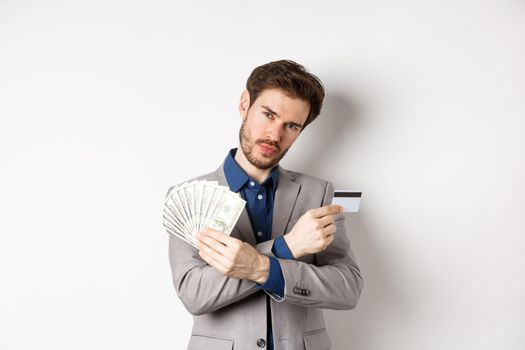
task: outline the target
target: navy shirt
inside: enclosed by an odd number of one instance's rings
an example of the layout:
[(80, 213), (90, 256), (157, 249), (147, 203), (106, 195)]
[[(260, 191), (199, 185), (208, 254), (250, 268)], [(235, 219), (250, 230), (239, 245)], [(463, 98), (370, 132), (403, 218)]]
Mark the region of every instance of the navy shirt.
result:
[[(272, 170), (270, 174), (261, 184), (247, 175), (234, 159), (237, 149), (235, 148), (230, 150), (224, 162), (224, 172), (231, 191), (240, 193), (241, 197), (246, 201), (246, 207), (255, 237), (256, 242), (260, 243), (271, 239), (273, 208), (275, 191), (278, 184), (278, 169), (276, 165)], [(257, 287), (282, 297), (284, 294), (284, 278), (279, 261), (273, 257), (269, 257), (270, 263), (269, 275), (267, 280), (263, 285), (257, 284)], [(283, 237), (280, 236), (275, 239), (272, 249), (273, 254), (279, 258), (288, 259), (293, 259), (293, 256), (286, 243)], [(271, 323), (271, 313), (269, 296), (267, 295), (267, 340), (268, 349), (273, 350), (273, 341)]]

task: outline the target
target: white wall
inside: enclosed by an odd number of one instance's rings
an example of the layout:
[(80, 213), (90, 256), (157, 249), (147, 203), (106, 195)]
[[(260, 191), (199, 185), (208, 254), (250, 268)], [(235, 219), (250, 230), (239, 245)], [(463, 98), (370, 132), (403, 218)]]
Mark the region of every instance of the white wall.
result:
[(336, 187), (363, 190), (361, 213), (348, 215), (348, 231), (366, 283), (356, 311), (326, 311), (328, 329), (336, 349), (377, 350), (491, 349), (518, 350), (525, 347), (525, 235), (525, 142), (522, 135), (525, 130), (525, 3), (521, 1), (271, 1), (257, 2), (235, 1), (180, 2), (168, 1), (0, 1), (0, 349), (184, 349), (192, 322), (172, 288), (167, 253), (167, 237), (159, 221), (164, 192), (171, 185), (216, 168), (236, 141), (240, 120), (236, 107), (247, 76), (256, 65), (287, 57), (303, 63), (323, 80), (328, 94), (321, 117), (306, 129), (281, 165), (334, 181)]

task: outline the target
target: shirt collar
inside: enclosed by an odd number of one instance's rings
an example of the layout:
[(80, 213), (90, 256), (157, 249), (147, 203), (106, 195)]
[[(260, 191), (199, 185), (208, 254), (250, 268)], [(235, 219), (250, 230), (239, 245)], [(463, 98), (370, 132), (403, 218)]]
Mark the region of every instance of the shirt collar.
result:
[[(251, 180), (250, 178), (238, 164), (234, 159), (237, 149), (238, 148), (234, 148), (229, 151), (227, 156), (224, 162), (224, 170), (225, 176), (231, 191), (238, 192), (247, 182)], [(270, 175), (265, 179), (261, 185), (266, 185), (270, 180), (272, 184), (272, 189), (274, 193), (277, 186), (278, 178), (278, 166), (274, 166), (271, 171)]]

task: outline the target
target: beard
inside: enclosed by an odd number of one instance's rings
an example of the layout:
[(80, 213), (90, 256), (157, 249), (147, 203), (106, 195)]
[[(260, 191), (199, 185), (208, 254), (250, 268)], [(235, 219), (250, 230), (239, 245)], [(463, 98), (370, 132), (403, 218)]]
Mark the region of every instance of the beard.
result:
[[(281, 152), (281, 148), (277, 142), (269, 140), (257, 139), (254, 143), (249, 135), (248, 131), (246, 127), (246, 123), (247, 117), (243, 120), (239, 133), (239, 141), (243, 152), (250, 163), (257, 168), (262, 170), (269, 169), (275, 166), (284, 156), (288, 152), (289, 148), (288, 148)], [(264, 144), (272, 146), (277, 149), (277, 153), (273, 156), (267, 157), (262, 155), (263, 159), (257, 158), (254, 154), (254, 147), (259, 144)]]

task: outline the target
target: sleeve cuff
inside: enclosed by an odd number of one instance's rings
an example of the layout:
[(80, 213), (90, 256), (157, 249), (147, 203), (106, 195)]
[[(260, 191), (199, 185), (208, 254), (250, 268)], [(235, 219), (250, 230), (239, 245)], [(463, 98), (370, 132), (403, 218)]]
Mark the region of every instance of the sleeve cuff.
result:
[(283, 297), (284, 293), (284, 287), (285, 283), (284, 278), (280, 264), (278, 260), (273, 257), (269, 257), (270, 261), (270, 266), (268, 278), (266, 282), (262, 285), (257, 283), (257, 287), (281, 297)]
[(290, 250), (283, 236), (278, 236), (280, 237), (275, 238), (274, 243), (272, 249), (273, 254), (279, 258), (284, 259), (293, 259), (293, 255)]

